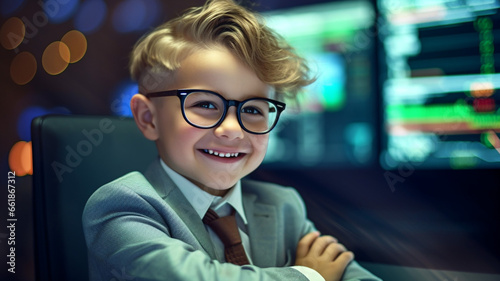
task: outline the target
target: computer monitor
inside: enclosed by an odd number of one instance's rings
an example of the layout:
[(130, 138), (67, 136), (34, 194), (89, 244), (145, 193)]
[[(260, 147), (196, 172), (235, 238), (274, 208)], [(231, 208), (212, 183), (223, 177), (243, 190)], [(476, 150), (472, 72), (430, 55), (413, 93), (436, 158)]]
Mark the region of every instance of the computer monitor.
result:
[(381, 60), (383, 121), (382, 148), (380, 163), (385, 169), (393, 169), (404, 163), (410, 163), (417, 169), (479, 169), (500, 167), (500, 76), (497, 72), (500, 68), (500, 16), (498, 12), (500, 5), (498, 1), (401, 1), (377, 0), (380, 15), (377, 24), (382, 44)]
[(353, 168), (369, 166), (377, 162), (376, 139), (376, 109), (375, 46), (376, 40), (371, 31), (375, 20), (374, 6), (368, 1), (346, 1), (302, 6), (263, 13), (267, 24), (290, 43), (302, 57), (308, 60), (310, 66), (317, 78), (316, 82), (306, 88), (305, 93), (299, 97), (298, 104), (289, 101), (279, 126), (271, 134), (268, 152), (264, 161), (264, 167), (295, 168), (312, 168), (316, 167), (337, 168), (349, 167)]

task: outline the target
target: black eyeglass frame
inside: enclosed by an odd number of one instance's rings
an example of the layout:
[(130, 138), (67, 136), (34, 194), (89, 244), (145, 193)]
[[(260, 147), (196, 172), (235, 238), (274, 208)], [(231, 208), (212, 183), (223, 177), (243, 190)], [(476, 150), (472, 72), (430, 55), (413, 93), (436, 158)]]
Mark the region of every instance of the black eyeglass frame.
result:
[[(269, 133), (276, 125), (279, 119), (280, 115), (286, 108), (286, 104), (282, 102), (276, 100), (265, 98), (259, 98), (259, 97), (247, 99), (242, 101), (232, 100), (228, 100), (218, 93), (213, 91), (208, 90), (196, 89), (179, 89), (175, 90), (172, 90), (148, 93), (144, 95), (148, 98), (170, 96), (177, 96), (180, 100), (182, 114), (186, 122), (192, 126), (197, 128), (204, 129), (210, 129), (219, 126), (225, 119), (229, 107), (234, 106), (236, 107), (237, 119), (239, 124), (243, 130), (249, 133), (254, 134), (260, 135)], [(224, 105), (224, 109), (223, 113), (218, 122), (213, 125), (209, 126), (200, 126), (192, 123), (187, 117), (185, 113), (184, 106), (184, 102), (186, 98), (189, 94), (195, 92), (203, 92), (213, 94), (219, 97), (223, 101)], [(276, 118), (274, 122), (266, 131), (262, 132), (254, 132), (247, 129), (244, 125), (241, 119), (241, 109), (243, 105), (247, 102), (253, 100), (261, 100), (269, 102), (276, 106), (277, 112)]]

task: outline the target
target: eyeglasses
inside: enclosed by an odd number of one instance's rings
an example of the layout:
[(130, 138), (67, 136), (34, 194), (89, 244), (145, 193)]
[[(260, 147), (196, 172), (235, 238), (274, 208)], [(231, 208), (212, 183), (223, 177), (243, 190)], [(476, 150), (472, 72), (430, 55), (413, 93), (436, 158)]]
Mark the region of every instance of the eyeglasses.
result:
[(243, 101), (227, 100), (222, 96), (215, 92), (207, 90), (189, 89), (173, 90), (149, 93), (144, 96), (150, 98), (168, 96), (177, 96), (180, 100), (183, 116), (187, 123), (197, 128), (208, 129), (218, 126), (223, 122), (227, 113), (229, 107), (234, 106), (237, 108), (237, 119), (242, 129), (253, 134), (264, 134), (268, 133), (274, 128), (278, 121), (280, 114), (285, 108), (285, 103), (270, 99), (264, 98), (251, 98)]

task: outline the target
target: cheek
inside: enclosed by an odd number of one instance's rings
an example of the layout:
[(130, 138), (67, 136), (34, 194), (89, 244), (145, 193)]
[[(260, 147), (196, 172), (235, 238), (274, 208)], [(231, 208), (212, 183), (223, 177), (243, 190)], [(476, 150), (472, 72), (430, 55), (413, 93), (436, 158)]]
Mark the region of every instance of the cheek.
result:
[(160, 139), (159, 144), (164, 155), (161, 155), (168, 158), (188, 157), (187, 152), (193, 149), (193, 145), (196, 139), (197, 134), (199, 134), (198, 129), (191, 126), (184, 120), (181, 113), (178, 108), (172, 106), (168, 107), (166, 106), (158, 116), (157, 123)]
[(174, 155), (182, 153), (186, 157), (186, 152), (194, 150), (194, 145), (199, 137), (200, 134), (199, 129), (193, 127), (188, 124), (183, 120), (176, 120), (175, 124), (171, 124), (167, 130), (162, 131), (162, 135), (163, 139), (168, 140), (164, 143), (167, 145), (169, 152)]
[(252, 136), (252, 143), (254, 150), (254, 151), (259, 157), (259, 158), (263, 159), (267, 150), (268, 145), (269, 135), (267, 134), (265, 135), (256, 135)]
[(178, 124), (175, 126), (171, 126), (171, 130), (165, 130), (162, 134), (162, 142), (158, 145), (162, 147), (159, 149), (161, 157), (169, 167), (181, 174), (187, 175), (191, 171), (189, 167), (192, 167), (195, 160), (195, 146), (196, 142), (199, 138), (199, 130), (186, 123), (186, 125)]

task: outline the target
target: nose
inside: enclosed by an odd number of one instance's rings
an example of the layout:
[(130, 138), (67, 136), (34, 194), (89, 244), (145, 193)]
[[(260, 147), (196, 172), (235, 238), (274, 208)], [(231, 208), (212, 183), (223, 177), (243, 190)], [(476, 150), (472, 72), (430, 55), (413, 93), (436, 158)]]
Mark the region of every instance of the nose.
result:
[(225, 138), (229, 140), (237, 139), (241, 139), (244, 135), (243, 130), (239, 124), (236, 112), (236, 107), (230, 107), (227, 112), (226, 116), (220, 125), (216, 127), (214, 132), (217, 137)]

